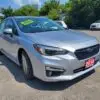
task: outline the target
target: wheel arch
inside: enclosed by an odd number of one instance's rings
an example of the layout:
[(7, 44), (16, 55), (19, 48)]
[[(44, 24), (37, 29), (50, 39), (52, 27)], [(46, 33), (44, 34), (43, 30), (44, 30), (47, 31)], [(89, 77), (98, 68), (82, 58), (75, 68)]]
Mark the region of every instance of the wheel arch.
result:
[(25, 54), (26, 52), (23, 48), (19, 48), (18, 52), (17, 56), (18, 54), (18, 59), (20, 65), (21, 63), (21, 55), (24, 50)]
[(24, 52), (28, 57), (30, 64), (31, 68), (30, 66), (31, 70), (32, 76), (34, 76), (34, 74), (33, 70), (34, 72), (31, 61), (28, 55), (28, 54), (25, 49), (21, 48), (19, 48), (18, 53), (18, 59), (21, 69), (22, 67), (21, 63), (22, 57), (22, 53)]

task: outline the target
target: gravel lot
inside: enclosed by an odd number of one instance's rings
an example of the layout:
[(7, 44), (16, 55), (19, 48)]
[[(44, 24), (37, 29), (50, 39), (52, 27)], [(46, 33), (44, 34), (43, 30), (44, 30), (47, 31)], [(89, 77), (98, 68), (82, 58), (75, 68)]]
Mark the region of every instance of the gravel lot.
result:
[[(32, 80), (34, 81), (28, 81), (30, 82), (25, 81), (24, 77), (22, 72), (19, 67), (3, 55), (1, 56), (0, 57), (0, 100), (100, 100), (100, 67), (97, 68), (96, 71), (93, 71), (79, 78), (69, 82), (50, 83), (46, 83), (41, 81), (37, 79)], [(84, 32), (94, 36), (100, 39), (100, 31), (82, 31)]]

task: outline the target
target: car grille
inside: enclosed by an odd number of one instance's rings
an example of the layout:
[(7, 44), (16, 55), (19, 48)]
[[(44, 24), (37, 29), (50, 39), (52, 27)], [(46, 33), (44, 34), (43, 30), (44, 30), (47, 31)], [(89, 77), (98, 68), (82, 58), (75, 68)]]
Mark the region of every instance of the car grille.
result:
[(77, 50), (75, 52), (76, 57), (80, 60), (86, 59), (95, 55), (99, 52), (99, 44), (86, 48)]
[(95, 26), (97, 25), (92, 25), (93, 28), (97, 27)]

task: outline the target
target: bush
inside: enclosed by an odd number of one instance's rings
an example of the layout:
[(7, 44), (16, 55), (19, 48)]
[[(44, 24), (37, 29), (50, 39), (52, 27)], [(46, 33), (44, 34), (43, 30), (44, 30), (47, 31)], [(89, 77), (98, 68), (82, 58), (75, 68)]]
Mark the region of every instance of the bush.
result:
[(56, 9), (52, 9), (48, 14), (48, 16), (50, 19), (57, 20), (59, 19), (59, 15)]

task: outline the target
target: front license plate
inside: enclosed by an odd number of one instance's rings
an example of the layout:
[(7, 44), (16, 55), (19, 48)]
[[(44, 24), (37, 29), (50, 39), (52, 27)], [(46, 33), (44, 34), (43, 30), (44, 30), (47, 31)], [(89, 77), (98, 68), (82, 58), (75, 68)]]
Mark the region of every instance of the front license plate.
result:
[(89, 68), (93, 66), (95, 63), (95, 58), (92, 58), (88, 59), (85, 63), (85, 68)]

